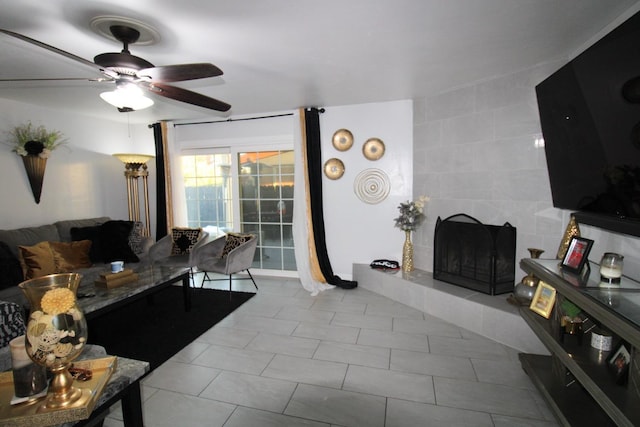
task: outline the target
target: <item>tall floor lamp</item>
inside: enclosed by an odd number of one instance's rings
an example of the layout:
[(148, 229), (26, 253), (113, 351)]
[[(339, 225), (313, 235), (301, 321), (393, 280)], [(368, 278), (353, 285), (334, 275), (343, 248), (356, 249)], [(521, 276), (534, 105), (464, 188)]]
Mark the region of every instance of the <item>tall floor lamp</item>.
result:
[(155, 156), (140, 154), (117, 153), (112, 155), (117, 158), (125, 164), (125, 170), (124, 174), (126, 179), (127, 185), (128, 206), (129, 214), (129, 220), (134, 221), (140, 221), (140, 196), (139, 192), (138, 179), (142, 177), (143, 187), (143, 195), (145, 214), (145, 220), (143, 228), (143, 236), (150, 236), (150, 217), (148, 187), (148, 172), (146, 163)]

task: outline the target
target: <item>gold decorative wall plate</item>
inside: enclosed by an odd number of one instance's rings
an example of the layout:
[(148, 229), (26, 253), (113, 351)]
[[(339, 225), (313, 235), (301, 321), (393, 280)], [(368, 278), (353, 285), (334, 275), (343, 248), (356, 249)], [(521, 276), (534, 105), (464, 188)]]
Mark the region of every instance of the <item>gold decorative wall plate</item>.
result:
[(324, 173), (329, 179), (336, 180), (342, 177), (344, 173), (345, 169), (344, 165), (342, 161), (336, 158), (331, 158), (325, 162), (324, 167)]
[(353, 134), (349, 130), (345, 129), (339, 129), (333, 134), (332, 143), (335, 148), (340, 151), (346, 151), (352, 147), (353, 143)]
[(384, 154), (385, 150), (385, 146), (382, 140), (378, 138), (369, 138), (363, 145), (363, 153), (366, 158), (370, 160), (377, 160), (381, 158)]

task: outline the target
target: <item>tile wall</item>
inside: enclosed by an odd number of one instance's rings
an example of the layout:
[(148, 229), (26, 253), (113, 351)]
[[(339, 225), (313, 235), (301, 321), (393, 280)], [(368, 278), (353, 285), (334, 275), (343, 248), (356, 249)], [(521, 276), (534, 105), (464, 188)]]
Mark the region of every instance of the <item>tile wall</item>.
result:
[[(553, 61), (513, 74), (498, 77), (431, 97), (414, 100), (414, 196), (427, 195), (432, 198), (427, 207), (428, 220), (415, 234), (415, 266), (432, 272), (433, 262), (433, 235), (436, 219), (464, 212), (484, 223), (501, 225), (508, 222), (517, 228), (518, 238), (516, 252), (517, 260), (528, 256), (528, 246), (546, 250), (544, 257), (554, 257), (568, 221), (570, 212), (553, 208), (546, 165), (535, 92), (536, 85), (563, 65), (565, 61)], [(623, 236), (584, 226), (581, 234), (596, 241), (590, 257), (591, 261), (599, 262), (602, 252), (615, 251), (625, 255), (625, 273), (640, 279), (640, 239)]]

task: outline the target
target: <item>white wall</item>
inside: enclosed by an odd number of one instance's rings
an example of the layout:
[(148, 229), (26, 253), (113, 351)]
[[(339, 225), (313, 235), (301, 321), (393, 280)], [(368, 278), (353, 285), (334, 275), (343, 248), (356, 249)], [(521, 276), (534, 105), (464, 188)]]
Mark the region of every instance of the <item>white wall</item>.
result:
[[(56, 220), (93, 217), (106, 215), (118, 219), (128, 219), (124, 166), (110, 154), (118, 152), (136, 152), (153, 154), (153, 133), (147, 126), (132, 126), (133, 139), (129, 139), (127, 124), (112, 122), (74, 115), (0, 98), (0, 109), (3, 113), (0, 117), (0, 201), (0, 228), (9, 229), (50, 223)], [(68, 143), (53, 152), (47, 163), (40, 204), (36, 204), (20, 157), (11, 150), (9, 133), (15, 126), (30, 121), (36, 126), (43, 125), (48, 129), (61, 131), (68, 138)], [(154, 177), (154, 166), (150, 165), (151, 176)], [(155, 184), (152, 197), (155, 202)]]
[[(411, 100), (335, 107), (325, 107), (326, 112), (320, 115), (323, 163), (334, 157), (342, 160), (345, 166), (345, 174), (335, 181), (323, 176), (323, 196), (327, 249), (334, 273), (344, 279), (352, 279), (352, 264), (357, 263), (368, 263), (377, 258), (395, 259), (400, 262), (404, 233), (394, 226), (394, 218), (398, 216), (397, 204), (412, 198), (412, 147), (413, 143), (412, 114), (413, 106)], [(388, 175), (391, 183), (391, 192), (385, 200), (377, 204), (368, 204), (361, 201), (354, 192), (354, 180), (359, 173), (368, 168), (379, 168)], [(380, 138), (385, 144), (385, 155), (378, 160), (372, 161), (363, 156), (362, 147), (366, 140), (372, 137)], [(335, 149), (332, 144), (333, 133), (342, 128), (350, 130), (354, 136), (354, 145), (347, 151), (342, 152)]]
[[(395, 102), (376, 103), (336, 107), (325, 107), (325, 113), (320, 115), (323, 162), (335, 156), (345, 163), (345, 174), (341, 179), (332, 180), (323, 175), (323, 198), (327, 248), (334, 273), (345, 279), (352, 279), (352, 264), (357, 263), (368, 263), (377, 258), (390, 258), (400, 261), (404, 234), (394, 226), (393, 218), (398, 214), (397, 205), (411, 197), (412, 185), (412, 144), (413, 138), (412, 115), (412, 101), (407, 100)], [(242, 121), (176, 127), (174, 131), (176, 146), (191, 148), (245, 144), (249, 142), (292, 139), (292, 120), (298, 120), (297, 115), (273, 119)], [(360, 201), (354, 192), (354, 180), (358, 173), (367, 168), (379, 168), (387, 173), (391, 182), (391, 190), (388, 198), (379, 204), (371, 205)], [(381, 138), (387, 147), (384, 156), (376, 161), (367, 160), (362, 153), (362, 146), (367, 139), (373, 137)], [(333, 133), (340, 128), (348, 128), (354, 135), (355, 142), (350, 150), (343, 152), (336, 150), (332, 144)]]
[[(535, 94), (535, 86), (567, 61), (545, 63), (520, 72), (415, 101), (414, 122), (414, 194), (426, 194), (432, 197), (428, 210), (429, 216), (428, 223), (419, 230), (416, 251), (416, 267), (430, 271), (433, 269), (433, 233), (437, 216), (444, 218), (457, 213), (466, 213), (487, 224), (502, 224), (507, 221), (518, 229), (516, 260), (529, 256), (528, 247), (545, 249), (544, 257), (554, 258), (569, 219), (570, 212), (553, 208), (544, 149), (535, 143), (542, 136)], [(581, 225), (582, 236), (596, 240), (589, 259), (598, 263), (603, 252), (612, 251), (625, 254), (625, 274), (640, 279), (640, 239)]]

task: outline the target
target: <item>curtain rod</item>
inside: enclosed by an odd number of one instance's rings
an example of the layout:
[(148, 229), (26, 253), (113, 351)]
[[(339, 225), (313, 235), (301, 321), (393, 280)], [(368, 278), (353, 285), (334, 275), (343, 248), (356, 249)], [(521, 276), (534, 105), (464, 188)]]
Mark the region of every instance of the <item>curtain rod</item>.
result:
[(245, 121), (262, 119), (273, 118), (288, 116), (291, 116), (295, 113), (285, 113), (281, 114), (271, 115), (265, 116), (261, 116), (245, 118), (241, 118), (237, 119), (229, 118), (225, 120), (209, 121), (196, 122), (180, 123), (174, 123), (174, 127), (189, 125), (207, 124), (224, 123), (239, 121)]

